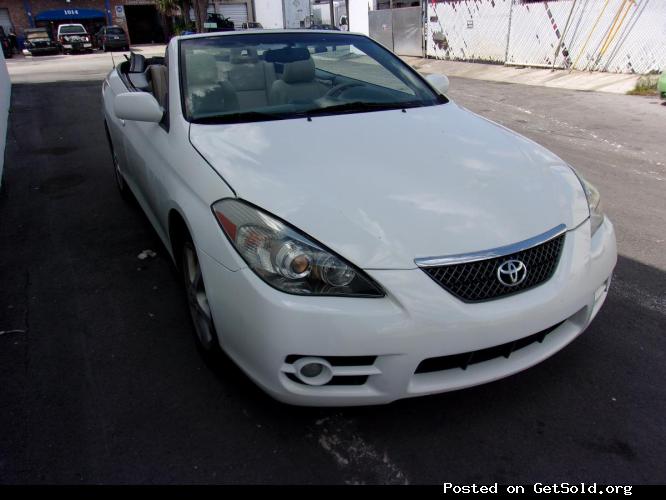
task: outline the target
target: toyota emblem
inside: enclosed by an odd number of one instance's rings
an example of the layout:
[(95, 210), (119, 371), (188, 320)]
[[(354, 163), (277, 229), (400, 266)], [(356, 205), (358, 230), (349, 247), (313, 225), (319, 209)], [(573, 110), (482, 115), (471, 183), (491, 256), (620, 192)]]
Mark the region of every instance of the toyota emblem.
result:
[(522, 283), (527, 276), (527, 269), (525, 264), (519, 260), (509, 260), (502, 263), (497, 270), (497, 277), (500, 283), (508, 287), (513, 287)]

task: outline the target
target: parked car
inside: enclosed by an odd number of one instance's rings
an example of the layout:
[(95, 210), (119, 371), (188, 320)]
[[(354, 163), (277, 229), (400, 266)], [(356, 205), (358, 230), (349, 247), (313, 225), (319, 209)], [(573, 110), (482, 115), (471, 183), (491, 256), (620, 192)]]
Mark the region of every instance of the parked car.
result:
[(58, 26), (57, 33), (57, 38), (61, 49), (64, 53), (68, 53), (85, 51), (89, 52), (92, 51), (92, 47), (91, 36), (87, 32), (83, 25), (79, 24), (62, 24)]
[(204, 24), (204, 32), (207, 33), (219, 32), (228, 31), (235, 31), (235, 25), (232, 20), (221, 15), (216, 13), (209, 13), (206, 20)]
[(112, 25), (103, 27), (94, 35), (94, 43), (96, 47), (105, 52), (115, 49), (129, 50), (129, 46), (128, 39), (124, 30), (120, 26)]
[(9, 38), (4, 32), (4, 28), (0, 25), (0, 46), (4, 55), (5, 59), (13, 57), (13, 52)]
[(49, 54), (58, 53), (60, 49), (59, 45), (53, 40), (52, 40), (48, 30), (43, 27), (38, 28), (29, 28), (24, 30), (24, 36), (25, 38), (23, 54), (30, 55)]
[(659, 80), (658, 83), (658, 91), (662, 99), (666, 99), (666, 71), (664, 71), (661, 75)]
[(172, 38), (164, 58), (144, 59), (136, 54), (109, 73), (102, 87), (104, 118), (111, 148), (115, 180), (122, 195), (138, 200), (182, 275), (199, 348), (214, 360), (221, 347), (264, 391), (284, 402), (305, 405), (366, 405), (463, 388), (487, 382), (524, 370), (558, 352), (586, 329), (604, 303), (617, 257), (614, 228), (602, 210), (599, 192), (562, 159), (533, 142), (455, 104), (447, 97), (448, 79), (441, 74), (424, 77), (371, 38), (346, 32), (280, 31), (218, 33)]

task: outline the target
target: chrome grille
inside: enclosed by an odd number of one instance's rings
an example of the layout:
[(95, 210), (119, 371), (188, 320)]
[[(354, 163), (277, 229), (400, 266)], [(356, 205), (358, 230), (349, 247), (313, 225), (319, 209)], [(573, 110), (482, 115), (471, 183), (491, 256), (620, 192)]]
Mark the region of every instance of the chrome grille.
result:
[[(477, 302), (489, 300), (520, 292), (544, 283), (553, 275), (558, 263), (563, 246), (565, 233), (536, 246), (510, 254), (483, 260), (448, 265), (425, 267), (421, 269), (445, 289), (462, 300), (468, 302)], [(501, 283), (497, 276), (498, 267), (509, 260), (518, 260), (524, 263), (527, 269), (527, 274), (523, 282), (515, 286), (507, 286)]]

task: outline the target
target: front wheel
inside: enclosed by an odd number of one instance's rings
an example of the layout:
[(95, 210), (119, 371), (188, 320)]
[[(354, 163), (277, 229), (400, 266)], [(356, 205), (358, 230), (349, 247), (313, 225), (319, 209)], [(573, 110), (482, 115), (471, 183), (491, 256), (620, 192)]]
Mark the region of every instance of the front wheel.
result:
[(182, 270), (188, 303), (198, 346), (208, 355), (215, 355), (219, 353), (220, 349), (210, 307), (205, 288), (202, 271), (194, 245), (190, 238), (183, 243), (182, 256)]

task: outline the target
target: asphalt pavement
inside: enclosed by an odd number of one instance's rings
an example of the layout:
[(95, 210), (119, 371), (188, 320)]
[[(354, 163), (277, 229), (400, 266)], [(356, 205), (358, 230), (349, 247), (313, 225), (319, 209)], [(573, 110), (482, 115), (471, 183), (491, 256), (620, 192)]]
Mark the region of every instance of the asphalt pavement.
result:
[[(155, 233), (139, 209), (122, 201), (116, 191), (100, 110), (100, 81), (17, 84), (13, 89), (4, 183), (0, 199), (0, 483), (532, 483), (536, 482), (665, 483), (666, 415), (666, 142), (666, 108), (655, 99), (493, 83), (451, 78), (451, 95), (456, 101), (549, 147), (600, 188), (607, 212), (616, 225), (620, 255), (616, 276), (605, 306), (589, 329), (562, 352), (528, 371), (485, 386), (378, 407), (331, 409), (292, 408), (269, 399), (229, 362), (207, 367), (196, 349), (181, 283)], [(157, 252), (157, 258), (140, 260), (137, 255), (146, 248)]]

